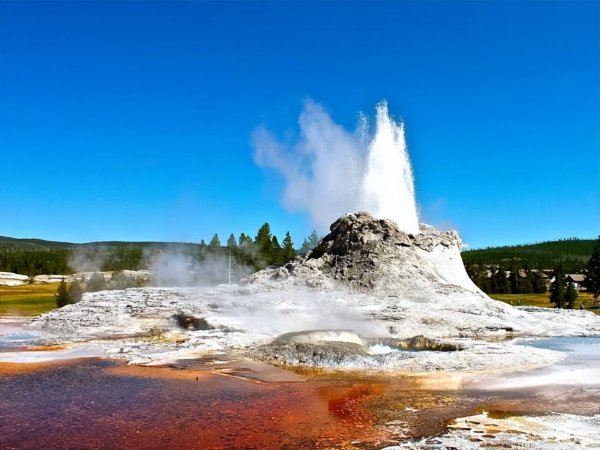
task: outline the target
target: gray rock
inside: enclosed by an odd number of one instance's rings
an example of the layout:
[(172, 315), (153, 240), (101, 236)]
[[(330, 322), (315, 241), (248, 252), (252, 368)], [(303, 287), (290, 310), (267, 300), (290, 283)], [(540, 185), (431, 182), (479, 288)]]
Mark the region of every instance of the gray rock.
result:
[[(252, 283), (274, 281), (285, 279), (315, 287), (326, 287), (342, 284), (351, 292), (384, 292), (393, 293), (404, 288), (424, 284), (443, 290), (443, 286), (454, 285), (449, 290), (468, 290), (481, 293), (469, 279), (464, 270), (460, 256), (461, 240), (455, 231), (439, 232), (429, 226), (422, 225), (420, 234), (412, 235), (401, 231), (393, 221), (373, 218), (370, 214), (363, 212), (345, 215), (331, 225), (329, 234), (325, 236), (314, 250), (281, 268), (262, 271), (248, 278), (245, 282)], [(452, 267), (439, 267), (442, 260), (444, 265)], [(437, 257), (441, 253), (447, 253), (442, 257)]]

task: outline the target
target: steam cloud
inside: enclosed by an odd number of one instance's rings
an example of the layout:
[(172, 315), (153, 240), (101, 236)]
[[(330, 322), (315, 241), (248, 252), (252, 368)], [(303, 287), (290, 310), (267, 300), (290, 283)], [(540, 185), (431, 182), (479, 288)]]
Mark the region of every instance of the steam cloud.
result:
[(269, 131), (263, 128), (257, 129), (253, 136), (255, 162), (262, 167), (273, 169), (283, 175), (286, 181), (286, 185), (283, 195), (284, 206), (292, 211), (307, 211), (315, 225), (321, 230), (326, 230), (332, 220), (354, 208), (360, 187), (360, 178), (364, 165), (364, 153), (360, 147), (360, 134), (350, 133), (335, 123), (319, 104), (309, 99), (305, 104), (299, 118), (301, 137), (299, 141), (291, 146), (287, 146), (278, 141)]
[[(253, 268), (242, 264), (233, 258), (229, 261), (229, 256), (225, 254), (208, 254), (201, 259), (191, 253), (176, 248), (158, 249), (145, 249), (140, 266), (148, 270), (152, 273), (151, 285), (162, 287), (176, 286), (181, 287), (206, 286), (238, 281), (254, 272)], [(77, 274), (82, 274), (84, 278), (89, 279), (94, 272), (102, 272), (106, 263), (110, 260), (111, 248), (103, 246), (77, 248), (73, 250), (69, 259), (69, 265)], [(110, 273), (103, 272), (107, 278), (111, 279)]]
[(394, 122), (389, 116), (386, 102), (377, 105), (377, 118), (375, 134), (370, 134), (366, 118), (362, 115), (355, 131), (350, 132), (334, 122), (324, 109), (314, 101), (307, 100), (299, 118), (300, 138), (290, 145), (284, 144), (262, 126), (253, 132), (254, 160), (261, 167), (274, 170), (282, 175), (286, 182), (283, 194), (283, 204), (291, 211), (308, 212), (312, 221), (319, 230), (326, 230), (331, 222), (345, 213), (364, 210), (377, 217), (395, 220), (403, 231), (415, 234), (419, 232), (418, 217), (414, 193), (413, 175), (405, 144), (403, 124)]
[(76, 272), (94, 272), (101, 271), (105, 263), (108, 259), (109, 252), (107, 248), (103, 246), (96, 246), (92, 247), (77, 247), (71, 251), (68, 264)]
[(225, 255), (211, 255), (201, 261), (189, 255), (176, 251), (165, 251), (155, 256), (146, 258), (148, 268), (153, 274), (153, 283), (157, 286), (170, 286), (187, 287), (219, 284), (228, 282), (231, 273), (231, 282), (236, 282), (240, 279), (249, 275), (254, 271), (252, 268), (242, 265)]

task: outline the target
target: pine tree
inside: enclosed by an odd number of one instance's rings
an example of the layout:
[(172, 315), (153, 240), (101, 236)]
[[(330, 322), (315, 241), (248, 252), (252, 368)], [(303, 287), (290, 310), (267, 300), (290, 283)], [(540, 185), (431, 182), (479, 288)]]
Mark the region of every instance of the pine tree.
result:
[(584, 272), (586, 278), (585, 279), (583, 284), (587, 291), (592, 294), (593, 297), (596, 301), (600, 296), (600, 235), (593, 249), (592, 254), (586, 265)]
[(73, 303), (71, 298), (67, 284), (63, 278), (60, 283), (55, 294), (54, 294), (57, 307), (59, 308)]
[(257, 235), (255, 239), (255, 243), (257, 247), (259, 256), (265, 263), (270, 264), (271, 258), (272, 260), (273, 250), (272, 252), (273, 244), (272, 237), (269, 224), (265, 223), (258, 229)]
[(209, 244), (210, 249), (212, 250), (216, 250), (221, 248), (221, 243), (217, 233), (215, 233)]
[(574, 309), (575, 303), (578, 297), (578, 293), (573, 283), (569, 282), (567, 285), (564, 296), (565, 304), (566, 308), (570, 309)]
[(250, 236), (249, 236), (242, 232), (240, 235), (239, 240), (239, 247), (245, 248), (250, 247), (252, 246), (253, 242)]
[(311, 234), (304, 240), (299, 252), (301, 254), (305, 254), (311, 251), (319, 245), (320, 239), (316, 231), (317, 230), (313, 230)]
[(265, 245), (266, 244), (271, 242), (272, 236), (270, 228), (270, 226), (268, 223), (264, 223), (259, 229), (255, 238), (255, 243), (260, 247)]
[(531, 278), (531, 274), (530, 270), (525, 272), (525, 277), (520, 279), (520, 292), (524, 294), (529, 294), (533, 293), (533, 286)]
[(200, 259), (204, 259), (205, 258), (208, 251), (208, 247), (204, 239), (201, 239), (198, 249), (198, 256)]
[(304, 239), (304, 240), (299, 252), (300, 254), (304, 255), (311, 251), (312, 249), (307, 239)]
[(271, 240), (272, 244), (272, 247), (276, 249), (281, 249), (281, 247), (278, 241), (278, 240), (277, 236), (273, 235)]
[(80, 301), (83, 295), (84, 291), (79, 281), (75, 280), (74, 280), (70, 286), (69, 289), (69, 295), (72, 303), (76, 303)]
[(511, 293), (516, 294), (522, 293), (521, 290), (521, 285), (519, 277), (519, 270), (513, 262), (510, 267), (510, 272), (508, 278), (508, 284)]
[(554, 280), (550, 287), (550, 302), (554, 304), (556, 308), (564, 308), (565, 304), (565, 286), (563, 268), (559, 266), (554, 269)]
[(87, 283), (86, 290), (88, 292), (94, 292), (101, 291), (106, 289), (106, 281), (102, 273), (96, 271), (91, 277)]
[(283, 254), (281, 245), (279, 243), (277, 236), (273, 235), (271, 241), (271, 246), (269, 258), (268, 263), (270, 265), (280, 265), (284, 263), (283, 258)]
[(545, 282), (541, 275), (538, 271), (536, 271), (531, 273), (531, 277), (532, 277), (531, 281), (532, 285), (533, 293), (546, 293), (547, 291), (546, 283)]
[(293, 247), (293, 242), (289, 231), (287, 231), (285, 237), (283, 241), (283, 258), (284, 262), (288, 262), (294, 259), (296, 255), (296, 253)]
[(492, 293), (496, 293), (505, 294), (510, 293), (510, 287), (506, 275), (506, 271), (503, 266), (498, 266), (496, 270), (492, 276), (491, 283), (491, 289)]
[(236, 240), (234, 235), (235, 234), (231, 233), (228, 239), (227, 243), (227, 247), (231, 249), (237, 246)]
[(484, 292), (488, 294), (492, 292), (491, 278), (488, 271), (487, 267), (483, 264), (479, 262), (479, 271), (478, 276), (476, 281), (476, 285)]
[(320, 239), (316, 231), (317, 230), (313, 230), (311, 234), (308, 238), (308, 242), (311, 247), (311, 249), (313, 249), (317, 247), (320, 241)]

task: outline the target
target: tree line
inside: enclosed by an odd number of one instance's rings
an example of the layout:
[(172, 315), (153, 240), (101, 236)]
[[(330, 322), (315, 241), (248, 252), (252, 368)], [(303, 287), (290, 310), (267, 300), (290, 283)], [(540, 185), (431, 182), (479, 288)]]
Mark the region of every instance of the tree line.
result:
[(80, 259), (98, 262), (95, 267), (100, 271), (113, 271), (149, 269), (152, 259), (147, 256), (166, 251), (176, 251), (187, 254), (198, 260), (203, 260), (216, 256), (231, 255), (235, 262), (255, 270), (259, 270), (270, 265), (284, 264), (292, 259), (298, 254), (304, 254), (316, 246), (320, 240), (315, 230), (306, 238), (300, 248), (296, 249), (291, 235), (288, 231), (281, 242), (278, 237), (272, 234), (269, 223), (264, 223), (254, 237), (242, 232), (237, 239), (232, 233), (224, 244), (216, 233), (207, 245), (203, 239), (199, 244), (167, 243), (132, 243), (110, 242), (94, 244), (69, 244), (62, 248), (53, 246), (39, 247), (9, 245), (0, 243), (0, 272), (9, 272), (22, 274), (32, 277), (44, 274), (66, 275), (83, 270), (72, 261)]
[(5, 272), (9, 272), (27, 275), (31, 277), (42, 274), (66, 274), (71, 273), (69, 262), (71, 251), (64, 249), (49, 249), (46, 251), (18, 249), (2, 249), (0, 252), (0, 271)]
[(481, 263), (474, 264), (466, 262), (465, 267), (467, 273), (473, 282), (484, 292), (490, 294), (518, 294), (545, 293), (547, 289), (546, 283), (547, 275), (536, 269), (521, 269), (517, 264), (507, 265), (488, 265)]
[[(575, 308), (578, 297), (578, 292), (573, 282), (567, 280), (565, 268), (562, 263), (555, 264), (551, 272), (545, 273), (536, 269), (520, 268), (519, 261), (514, 261), (506, 265), (501, 264), (495, 265), (489, 265), (482, 263), (465, 262), (466, 271), (473, 282), (486, 293), (497, 294), (519, 294), (542, 293), (547, 292), (547, 285), (546, 281), (550, 275), (552, 281), (549, 284), (549, 300), (558, 308), (564, 308), (571, 309)], [(596, 301), (600, 296), (600, 235), (595, 242), (590, 256), (583, 267), (579, 272), (585, 276), (582, 285), (592, 296)]]
[(199, 254), (201, 259), (217, 256), (230, 256), (239, 264), (250, 267), (257, 271), (272, 265), (282, 265), (292, 260), (299, 254), (304, 254), (311, 250), (318, 245), (319, 238), (315, 230), (305, 239), (300, 249), (296, 250), (291, 234), (287, 231), (281, 243), (276, 235), (272, 234), (269, 223), (264, 223), (258, 230), (254, 238), (243, 232), (237, 237), (231, 232), (224, 246), (216, 232), (208, 244), (202, 239), (199, 246)]
[(144, 268), (144, 248), (129, 245), (96, 246), (92, 245), (80, 246), (70, 249), (49, 248), (45, 249), (28, 249), (6, 248), (0, 249), (0, 272), (7, 272), (18, 273), (32, 277), (44, 274), (70, 274), (76, 272), (77, 268), (71, 266), (73, 257), (75, 253), (91, 261), (99, 261), (99, 271), (139, 270)]
[(519, 269), (529, 270), (534, 269), (552, 269), (560, 263), (566, 273), (578, 273), (582, 271), (592, 252), (594, 240), (570, 238), (554, 241), (550, 241), (533, 244), (496, 247), (490, 247), (482, 249), (466, 250), (460, 253), (465, 264), (482, 264), (490, 266), (498, 266), (503, 265), (507, 271), (511, 265)]

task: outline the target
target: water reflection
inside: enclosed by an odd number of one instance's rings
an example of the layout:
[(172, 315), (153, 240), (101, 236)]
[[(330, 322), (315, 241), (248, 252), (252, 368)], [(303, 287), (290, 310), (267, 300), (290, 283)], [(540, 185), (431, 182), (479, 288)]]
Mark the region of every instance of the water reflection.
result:
[(313, 370), (288, 371), (230, 354), (216, 355), (176, 364), (174, 368), (145, 368), (94, 358), (39, 364), (0, 364), (0, 448), (115, 448), (119, 449), (172, 448), (204, 449), (217, 448), (378, 448), (407, 439), (442, 433), (453, 419), (488, 411), (492, 417), (559, 412), (582, 414), (600, 414), (600, 339), (561, 338), (526, 343), (569, 353), (565, 360), (552, 366), (523, 373), (487, 375), (468, 373), (440, 373), (423, 376), (408, 376), (371, 372), (333, 372)]

